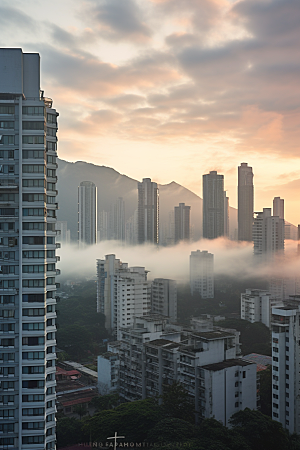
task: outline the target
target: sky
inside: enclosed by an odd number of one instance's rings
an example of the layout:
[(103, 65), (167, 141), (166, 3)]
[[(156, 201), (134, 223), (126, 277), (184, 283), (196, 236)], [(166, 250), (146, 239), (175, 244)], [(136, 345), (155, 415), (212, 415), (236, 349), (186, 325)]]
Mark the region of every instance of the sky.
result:
[(41, 0), (0, 0), (0, 47), (22, 47), (24, 52), (39, 52), (41, 56), (41, 87), (54, 101), (54, 106), (59, 112), (59, 157), (69, 161), (81, 160), (111, 167), (137, 180), (147, 177), (163, 185), (174, 180), (202, 196), (202, 174), (215, 170), (224, 175), (231, 206), (237, 206), (237, 166), (244, 161), (253, 167), (255, 190), (255, 212), (272, 206), (273, 196), (285, 198), (286, 219), (295, 224), (300, 223), (300, 8), (299, 0), (53, 0), (47, 2)]

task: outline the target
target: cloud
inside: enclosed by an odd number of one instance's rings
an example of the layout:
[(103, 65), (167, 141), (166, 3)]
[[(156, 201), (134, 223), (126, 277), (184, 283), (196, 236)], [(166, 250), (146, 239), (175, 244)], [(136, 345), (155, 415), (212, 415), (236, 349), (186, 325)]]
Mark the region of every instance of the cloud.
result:
[(214, 267), (215, 275), (233, 276), (242, 279), (256, 277), (265, 279), (271, 276), (288, 276), (292, 277), (299, 276), (300, 266), (300, 260), (296, 253), (296, 241), (286, 241), (285, 259), (280, 259), (267, 266), (259, 265), (254, 258), (252, 244), (234, 242), (223, 239), (202, 240), (189, 244), (181, 244), (171, 247), (157, 249), (156, 247), (147, 245), (130, 247), (114, 241), (105, 241), (93, 246), (80, 250), (74, 245), (63, 245), (60, 251), (61, 261), (58, 266), (62, 271), (62, 280), (79, 277), (91, 277), (96, 275), (95, 263), (97, 258), (102, 258), (107, 254), (113, 253), (124, 262), (128, 262), (130, 266), (143, 266), (150, 271), (148, 278), (151, 280), (157, 277), (174, 279), (180, 282), (189, 282), (189, 256), (192, 250), (207, 250), (214, 255)]
[(94, 25), (99, 35), (103, 38), (114, 41), (122, 41), (127, 40), (136, 43), (145, 43), (151, 38), (152, 32), (150, 28), (143, 19), (144, 14), (138, 5), (135, 0), (97, 0), (89, 3), (86, 13), (89, 17), (90, 22)]
[(5, 29), (10, 31), (12, 26), (16, 26), (27, 31), (35, 32), (39, 24), (28, 15), (17, 9), (9, 6), (0, 6), (0, 21), (1, 31), (3, 32)]

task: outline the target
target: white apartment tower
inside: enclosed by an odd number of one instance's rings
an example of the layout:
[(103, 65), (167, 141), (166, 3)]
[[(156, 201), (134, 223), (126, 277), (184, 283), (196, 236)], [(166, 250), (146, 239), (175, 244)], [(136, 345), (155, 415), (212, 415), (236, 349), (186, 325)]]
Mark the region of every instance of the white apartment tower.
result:
[(192, 295), (196, 293), (200, 294), (202, 298), (214, 298), (214, 255), (204, 251), (196, 250), (198, 251), (192, 251), (190, 257), (190, 286)]
[(0, 49), (0, 234), (0, 404), (0, 448), (15, 450), (44, 450), (55, 449), (55, 396), (56, 294), (55, 274), (57, 274), (55, 249), (60, 245), (55, 243), (57, 163), (57, 112), (52, 107), (52, 99), (44, 97), (44, 92), (40, 90), (40, 58), (38, 53), (25, 53), (16, 49)]
[(238, 168), (238, 240), (243, 241), (247, 241), (252, 242), (253, 215), (254, 209), (254, 195), (253, 178), (253, 174), (252, 167), (249, 167), (247, 163), (242, 163)]
[(254, 255), (258, 256), (263, 261), (270, 261), (284, 252), (284, 220), (278, 216), (271, 216), (271, 208), (264, 208), (262, 212), (255, 213), (254, 217), (253, 230), (254, 251)]
[(164, 316), (169, 317), (172, 322), (177, 322), (177, 284), (174, 280), (159, 278), (153, 279), (151, 290), (151, 313), (158, 314)]
[(142, 316), (150, 312), (151, 304), (151, 284), (147, 280), (147, 272), (144, 267), (133, 267), (129, 268), (127, 263), (123, 263), (119, 260), (115, 258), (115, 255), (106, 255), (105, 260), (97, 260), (98, 287), (97, 292), (97, 311), (105, 314), (106, 320), (105, 327), (119, 339), (119, 331), (120, 327), (124, 327), (131, 326), (135, 316)]
[(273, 308), (272, 313), (272, 419), (278, 421), (291, 433), (300, 433), (300, 351), (299, 343), (300, 337), (300, 301), (300, 296), (294, 296), (298, 298), (298, 302), (282, 307)]
[(219, 174), (215, 171), (211, 171), (209, 174), (203, 175), (203, 238), (214, 239), (224, 235), (224, 223), (225, 225), (224, 216), (224, 176)]
[(142, 183), (138, 183), (138, 244), (148, 243), (159, 244), (159, 192), (157, 183), (151, 182), (151, 178), (144, 178)]
[(79, 184), (78, 190), (78, 241), (79, 245), (91, 245), (97, 243), (97, 188), (93, 182), (89, 181), (84, 181)]

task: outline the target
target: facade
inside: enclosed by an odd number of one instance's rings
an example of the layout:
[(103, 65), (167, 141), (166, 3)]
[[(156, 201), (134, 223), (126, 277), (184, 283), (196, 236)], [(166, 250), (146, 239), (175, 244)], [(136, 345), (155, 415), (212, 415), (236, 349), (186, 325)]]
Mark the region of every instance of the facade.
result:
[(120, 395), (128, 401), (161, 396), (165, 386), (170, 385), (175, 381), (180, 382), (189, 394), (195, 405), (195, 409), (198, 419), (203, 418), (215, 417), (227, 426), (232, 414), (247, 407), (256, 410), (256, 364), (238, 359), (239, 345), (236, 345), (236, 332), (217, 330), (201, 333), (182, 329), (169, 324), (157, 316), (147, 316), (136, 319), (133, 327), (122, 329), (119, 358), (120, 356), (119, 389)]
[(299, 373), (300, 367), (300, 352), (299, 348), (300, 332), (299, 319), (300, 321), (300, 311), (299, 304), (300, 296), (298, 296), (298, 301), (293, 304), (277, 308), (273, 308), (272, 313), (272, 386), (272, 419), (278, 421), (291, 433), (300, 433), (300, 393), (299, 389), (300, 381), (300, 377)]
[(114, 222), (113, 226), (114, 230), (114, 239), (117, 240), (125, 242), (125, 203), (122, 197), (119, 197), (116, 202), (114, 206)]
[(284, 219), (284, 199), (282, 199), (279, 197), (274, 197), (273, 202), (273, 216), (277, 216), (281, 219)]
[(99, 216), (97, 224), (98, 229), (97, 230), (97, 242), (101, 241), (105, 241), (109, 239), (109, 213), (106, 211), (102, 210), (99, 214)]
[(106, 255), (104, 260), (97, 260), (97, 311), (105, 314), (105, 327), (118, 338), (120, 327), (125, 327), (133, 325), (134, 316), (141, 316), (150, 312), (151, 306), (151, 283), (147, 281), (147, 272), (144, 267), (133, 267), (129, 268), (127, 263), (123, 263), (113, 255)]
[(180, 241), (187, 241), (187, 243), (190, 239), (190, 212), (191, 208), (190, 206), (186, 206), (185, 203), (179, 203), (179, 206), (178, 206), (174, 208), (175, 230), (175, 244), (179, 242)]
[(52, 100), (43, 96), (44, 92), (40, 90), (40, 56), (35, 53), (23, 53), (21, 49), (0, 49), (0, 242), (1, 246), (0, 257), (0, 416), (1, 427), (0, 448), (16, 450), (55, 449), (55, 396), (56, 296), (56, 255), (55, 230), (57, 203), (56, 197), (57, 141), (57, 112), (52, 107)]
[(157, 244), (159, 243), (159, 192), (157, 183), (151, 182), (151, 178), (144, 178), (142, 183), (138, 183), (138, 244), (148, 243)]
[(93, 182), (89, 181), (84, 181), (79, 184), (78, 190), (78, 241), (79, 245), (91, 245), (97, 243), (97, 188)]
[(238, 240), (252, 242), (253, 215), (254, 211), (254, 197), (253, 174), (252, 167), (249, 167), (247, 163), (242, 163), (238, 168)]
[(214, 298), (214, 255), (204, 251), (196, 250), (198, 251), (192, 251), (190, 257), (190, 283), (191, 293), (193, 296), (196, 292), (201, 295), (201, 298)]
[(170, 318), (171, 322), (177, 322), (177, 285), (176, 281), (167, 279), (157, 278), (152, 281), (151, 290), (151, 311), (153, 314), (157, 314), (168, 317)]
[(262, 212), (255, 213), (254, 217), (253, 230), (254, 255), (260, 258), (260, 260), (266, 262), (272, 260), (277, 256), (283, 255), (284, 249), (284, 219), (282, 219), (278, 216), (271, 216), (271, 208), (264, 208)]
[(264, 323), (269, 329), (271, 325), (271, 320), (272, 308), (278, 306), (282, 306), (281, 299), (272, 296), (268, 291), (256, 289), (246, 289), (246, 292), (241, 294), (241, 318), (248, 321), (252, 323), (259, 322)]
[(216, 171), (211, 171), (209, 174), (203, 175), (203, 238), (213, 239), (224, 236), (224, 175), (218, 175)]
[(228, 238), (230, 234), (229, 231), (229, 197), (227, 197), (226, 192), (225, 190), (224, 193), (224, 236)]

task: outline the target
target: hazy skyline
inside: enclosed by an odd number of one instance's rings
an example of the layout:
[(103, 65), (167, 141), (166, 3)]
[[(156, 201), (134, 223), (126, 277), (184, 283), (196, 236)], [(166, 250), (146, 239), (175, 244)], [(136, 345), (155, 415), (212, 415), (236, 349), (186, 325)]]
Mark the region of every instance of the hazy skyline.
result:
[(59, 124), (59, 157), (71, 161), (81, 160), (111, 167), (135, 179), (150, 177), (153, 181), (164, 184), (174, 180), (192, 190), (202, 197), (202, 175), (213, 169), (224, 175), (231, 206), (237, 206), (237, 167), (243, 161), (253, 167), (254, 177), (255, 212), (272, 206), (273, 196), (285, 198), (285, 218), (295, 224), (300, 223), (300, 153), (299, 145), (300, 99), (299, 73), (300, 9), (298, 0), (183, 0), (53, 0), (50, 5), (39, 0), (13, 1), (2, 0), (0, 8), (1, 47), (22, 47), (25, 52), (39, 52), (41, 56), (41, 88), (54, 99), (54, 105), (60, 113)]

